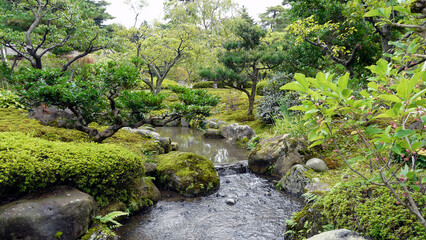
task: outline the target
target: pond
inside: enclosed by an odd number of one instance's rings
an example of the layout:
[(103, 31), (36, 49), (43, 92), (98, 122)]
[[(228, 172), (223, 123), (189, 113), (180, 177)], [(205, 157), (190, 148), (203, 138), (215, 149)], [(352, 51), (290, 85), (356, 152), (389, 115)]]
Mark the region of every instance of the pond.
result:
[[(122, 239), (147, 240), (230, 239), (243, 240), (247, 239), (266, 240), (283, 239), (285, 220), (291, 216), (292, 212), (299, 211), (303, 205), (303, 201), (299, 198), (276, 191), (272, 183), (251, 173), (241, 173), (221, 176), (221, 187), (217, 192), (209, 196), (194, 198), (184, 198), (167, 191), (162, 191), (162, 199), (152, 208), (133, 217), (122, 227), (117, 230)], [(248, 152), (239, 148), (224, 140), (203, 139), (199, 132), (186, 128), (158, 128), (157, 130), (163, 137), (171, 137), (173, 141), (178, 142), (180, 151), (189, 151), (205, 155), (214, 161), (215, 165), (227, 164), (247, 159)]]

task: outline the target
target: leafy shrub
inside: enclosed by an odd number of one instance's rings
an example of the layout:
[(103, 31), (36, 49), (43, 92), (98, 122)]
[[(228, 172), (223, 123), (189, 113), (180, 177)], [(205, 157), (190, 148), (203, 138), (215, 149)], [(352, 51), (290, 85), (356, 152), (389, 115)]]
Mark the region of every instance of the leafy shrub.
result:
[(5, 62), (1, 62), (0, 65), (0, 89), (9, 89), (10, 86), (12, 82), (12, 71)]
[(134, 179), (140, 177), (144, 174), (144, 167), (141, 157), (130, 151), (118, 146), (109, 144), (54, 142), (31, 137), (21, 133), (7, 133), (0, 133), (0, 179), (0, 196), (10, 194), (34, 192), (38, 189), (60, 184), (73, 186), (95, 197), (100, 206), (105, 206), (111, 199), (127, 202), (130, 190), (126, 186)]
[(257, 91), (262, 91), (264, 96), (262, 97), (257, 106), (257, 112), (256, 116), (261, 119), (266, 123), (270, 124), (275, 122), (275, 119), (284, 117), (283, 112), (289, 113), (286, 109), (300, 104), (300, 101), (298, 99), (298, 94), (290, 91), (284, 91), (280, 90), (280, 87), (292, 81), (292, 74), (288, 74), (283, 72), (278, 72), (269, 80), (261, 83), (258, 87)]
[(256, 89), (256, 95), (263, 96), (266, 94), (267, 86), (268, 86), (268, 82), (266, 81), (261, 81), (257, 84)]
[(0, 89), (0, 108), (19, 108), (23, 109), (24, 107), (24, 105), (20, 103), (20, 99), (16, 94), (9, 90), (4, 90)]
[(206, 81), (202, 82), (198, 82), (193, 84), (192, 88), (196, 89), (205, 88), (213, 88), (213, 81)]

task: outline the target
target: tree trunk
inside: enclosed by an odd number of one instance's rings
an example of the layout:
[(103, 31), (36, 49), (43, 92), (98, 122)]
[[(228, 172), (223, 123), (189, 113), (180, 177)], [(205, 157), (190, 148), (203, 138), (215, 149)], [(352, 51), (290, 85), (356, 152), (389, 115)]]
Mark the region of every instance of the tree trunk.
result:
[(41, 57), (39, 56), (33, 56), (33, 57), (35, 61), (35, 66), (32, 66), (37, 69), (42, 69), (42, 64)]
[(161, 89), (162, 83), (164, 79), (164, 77), (161, 77), (161, 79), (158, 75), (157, 78), (156, 86), (155, 93), (156, 94), (157, 94), (161, 92)]
[(390, 58), (385, 56), (384, 54), (387, 53), (391, 53), (392, 49), (393, 51), (394, 46), (390, 45), (389, 42), (391, 41), (392, 29), (391, 25), (387, 25), (386, 23), (381, 29), (380, 39), (381, 39), (382, 50), (383, 56), (381, 57), (387, 61), (390, 61)]

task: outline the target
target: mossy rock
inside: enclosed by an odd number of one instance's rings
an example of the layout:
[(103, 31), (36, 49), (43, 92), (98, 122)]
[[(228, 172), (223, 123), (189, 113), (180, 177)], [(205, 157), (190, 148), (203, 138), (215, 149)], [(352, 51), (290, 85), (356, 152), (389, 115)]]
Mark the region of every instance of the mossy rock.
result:
[(218, 189), (220, 185), (220, 180), (216, 170), (212, 162), (205, 157), (194, 153), (184, 152), (172, 152), (168, 154), (158, 156), (157, 161), (157, 176), (160, 183), (165, 187), (178, 192), (187, 197), (194, 197), (210, 193)]
[(132, 184), (129, 187), (131, 192), (129, 197), (129, 201), (127, 205), (129, 212), (134, 213), (144, 209), (152, 205), (156, 202), (160, 200), (161, 194), (159, 190), (149, 178), (144, 177), (140, 178), (134, 180)]

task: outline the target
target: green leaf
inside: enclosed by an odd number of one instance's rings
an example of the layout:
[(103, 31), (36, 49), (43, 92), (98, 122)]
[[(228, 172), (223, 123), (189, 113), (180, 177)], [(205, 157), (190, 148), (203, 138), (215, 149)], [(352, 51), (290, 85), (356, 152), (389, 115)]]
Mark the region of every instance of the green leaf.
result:
[(344, 76), (340, 77), (337, 83), (338, 88), (340, 92), (344, 92), (342, 91), (348, 88), (347, 87), (349, 77), (349, 73), (346, 73)]
[(368, 85), (369, 88), (373, 90), (377, 91), (378, 87), (377, 83), (373, 82), (369, 82)]
[(296, 73), (294, 77), (302, 86), (304, 89), (308, 89), (309, 87), (309, 83), (306, 79), (305, 75), (298, 73)]
[(280, 90), (291, 90), (295, 91), (306, 92), (306, 89), (298, 82), (291, 82), (281, 87)]
[(378, 71), (377, 73), (381, 75), (384, 74), (382, 75), (387, 75), (389, 70), (388, 62), (386, 60), (382, 59), (379, 59), (381, 60), (377, 61), (377, 71)]
[(392, 151), (400, 155), (402, 154), (402, 150), (400, 146), (399, 145), (395, 145), (392, 147)]
[(349, 164), (353, 164), (355, 162), (364, 160), (364, 157), (360, 156), (356, 156), (358, 157), (351, 158), (347, 160)]
[(379, 133), (383, 132), (383, 130), (379, 128), (376, 128), (372, 126), (370, 126), (366, 128), (365, 131), (365, 132), (367, 135)]
[(369, 98), (370, 96), (370, 95), (367, 91), (363, 90), (360, 92), (360, 95), (366, 98)]
[(412, 184), (413, 185), (409, 185), (409, 187), (418, 192), (421, 190), (419, 186)]
[(397, 102), (397, 103), (402, 101), (401, 100), (401, 99), (394, 95), (384, 94), (382, 94), (378, 96), (378, 98), (386, 101)]
[(322, 140), (318, 140), (316, 141), (309, 146), (308, 148), (311, 148), (318, 145), (323, 144), (323, 141)]
[(402, 100), (406, 100), (409, 96), (412, 90), (410, 87), (410, 81), (407, 79), (401, 79), (397, 87), (397, 94)]
[(379, 9), (373, 9), (364, 14), (364, 17), (373, 17), (380, 16), (380, 14), (378, 10)]
[(423, 115), (421, 118), (424, 124), (425, 122), (426, 124), (426, 115)]
[(413, 134), (414, 134), (416, 133), (412, 130), (406, 129), (402, 129), (398, 131), (397, 131), (394, 136), (398, 138), (403, 138), (409, 136)]

